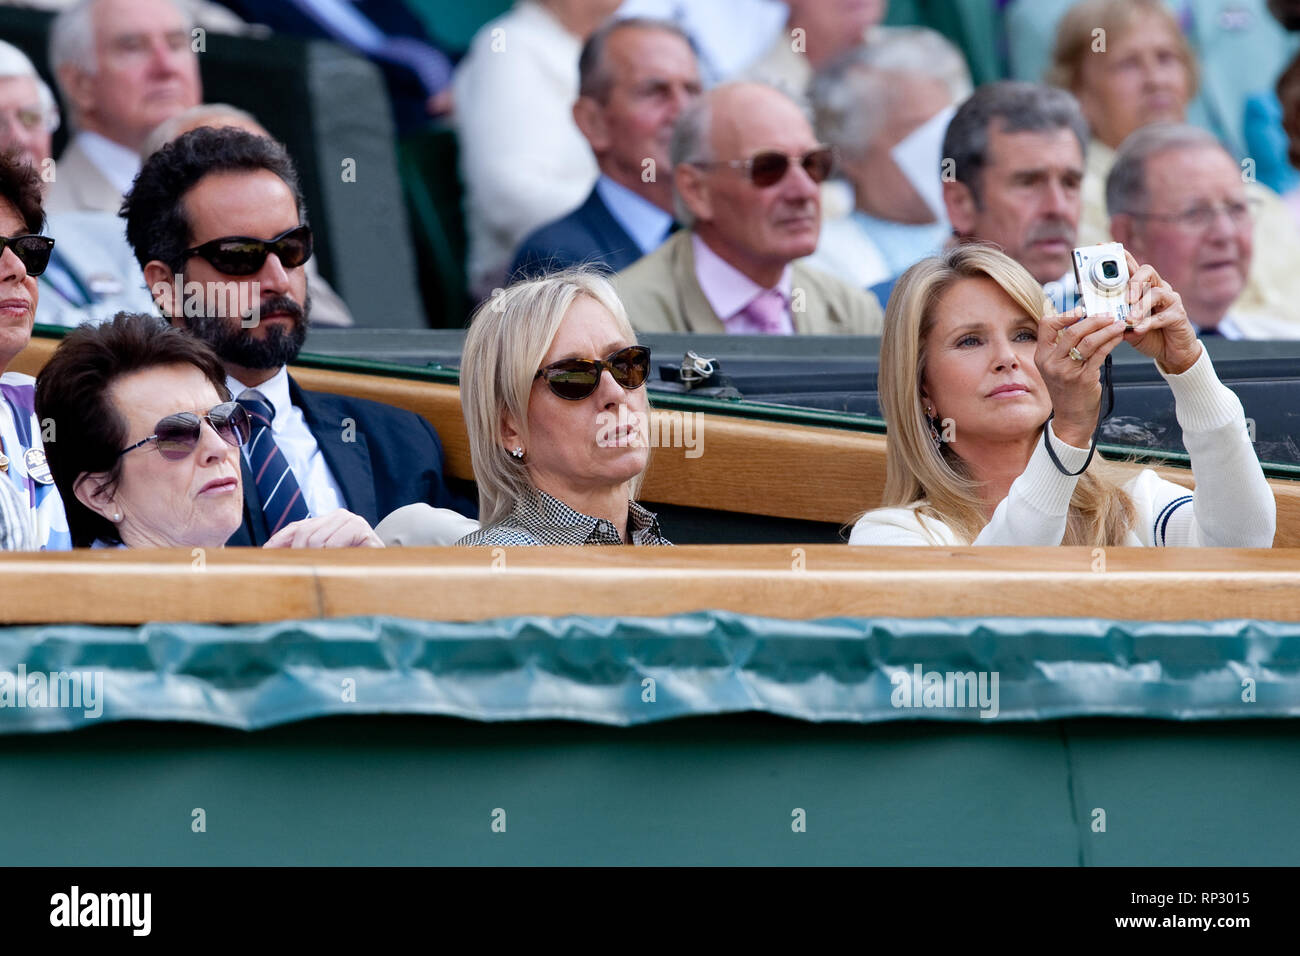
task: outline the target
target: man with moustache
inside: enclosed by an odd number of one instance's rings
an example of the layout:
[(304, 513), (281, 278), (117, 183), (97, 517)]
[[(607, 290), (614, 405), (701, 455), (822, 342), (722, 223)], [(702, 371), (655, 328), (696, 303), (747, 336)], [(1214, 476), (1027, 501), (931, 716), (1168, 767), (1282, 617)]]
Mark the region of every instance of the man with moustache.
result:
[(960, 106), (949, 125), (943, 145), (944, 162), (950, 162), (953, 176), (945, 176), (942, 186), (945, 206), (957, 240), (993, 243), (1026, 268), (1043, 287), (1059, 311), (1073, 309), (1078, 295), (1071, 262), (1081, 211), (1087, 124), (1074, 97), (1064, 90), (1031, 83), (999, 82), (981, 86)]
[(205, 339), (225, 362), (231, 394), (248, 408), (254, 423), (253, 438), (244, 450), (245, 521), (229, 544), (261, 545), (281, 527), (307, 516), (321, 516), (346, 508), (373, 525), (399, 507), (418, 502), (473, 513), (472, 506), (449, 493), (443, 478), (443, 454), (437, 434), (423, 417), (375, 402), (301, 389), (286, 372), (306, 338), (310, 308), (304, 265), (312, 250), (298, 178), (285, 149), (273, 140), (233, 128), (201, 127), (178, 137), (147, 158), (122, 208), (128, 238), (160, 310), (172, 324)]
[(809, 121), (794, 100), (772, 87), (755, 83), (733, 83), (714, 88), (684, 110), (675, 127), (671, 149), (679, 221), (689, 227), (674, 234), (656, 250), (614, 277), (634, 328), (644, 332), (690, 332), (744, 334), (879, 334), (883, 316), (874, 295), (795, 261), (815, 251), (820, 227), (820, 185), (832, 170), (832, 150), (816, 141)]

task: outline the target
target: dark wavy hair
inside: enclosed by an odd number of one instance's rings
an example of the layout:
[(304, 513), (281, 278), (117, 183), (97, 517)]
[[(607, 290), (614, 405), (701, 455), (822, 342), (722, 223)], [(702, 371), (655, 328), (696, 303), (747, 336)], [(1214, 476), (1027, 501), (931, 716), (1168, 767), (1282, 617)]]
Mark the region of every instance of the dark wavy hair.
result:
[(112, 320), (100, 325), (82, 325), (65, 337), (36, 379), (35, 410), (40, 422), (53, 421), (53, 438), (45, 443), (48, 464), (65, 507), (74, 547), (88, 547), (97, 539), (114, 545), (121, 542), (115, 525), (80, 502), (73, 489), (83, 473), (107, 472), (106, 489), (113, 490), (121, 479), (121, 450), (127, 443), (127, 422), (108, 396), (110, 386), (120, 377), (152, 368), (188, 364), (200, 370), (214, 385), (223, 402), (230, 399), (224, 367), (214, 351), (200, 339), (167, 325), (160, 317), (139, 313), (119, 312)]
[(118, 213), (126, 220), (126, 236), (141, 267), (153, 260), (164, 262), (174, 273), (182, 270), (185, 250), (192, 247), (193, 235), (183, 201), (186, 194), (208, 173), (268, 170), (278, 176), (289, 188), (294, 197), (300, 222), (307, 223), (304, 199), (296, 170), (286, 150), (274, 140), (231, 127), (200, 127), (183, 134), (159, 149), (146, 159)]
[(0, 196), (14, 207), (23, 220), (27, 234), (39, 234), (44, 226), (45, 218), (42, 203), (41, 180), (33, 167), (19, 156), (18, 150), (0, 151)]

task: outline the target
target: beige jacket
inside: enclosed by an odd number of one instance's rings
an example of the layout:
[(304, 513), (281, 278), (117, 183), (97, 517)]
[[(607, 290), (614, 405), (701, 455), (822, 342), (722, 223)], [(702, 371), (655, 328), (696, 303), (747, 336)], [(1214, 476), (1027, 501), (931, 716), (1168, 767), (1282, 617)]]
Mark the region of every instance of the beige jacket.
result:
[[(660, 247), (613, 277), (634, 329), (643, 332), (685, 332), (726, 334), (726, 327), (713, 310), (695, 276), (695, 263), (690, 230), (683, 229), (671, 236)], [(854, 287), (826, 273), (795, 263), (793, 267), (792, 314), (796, 333), (816, 335), (841, 334), (881, 334), (884, 313), (872, 292)]]

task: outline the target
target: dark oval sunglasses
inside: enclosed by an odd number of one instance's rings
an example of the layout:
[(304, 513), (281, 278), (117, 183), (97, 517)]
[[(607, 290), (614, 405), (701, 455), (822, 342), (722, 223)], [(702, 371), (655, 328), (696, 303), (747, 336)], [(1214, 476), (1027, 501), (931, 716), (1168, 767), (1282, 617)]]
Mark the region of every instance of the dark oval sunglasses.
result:
[(120, 451), (117, 457), (155, 441), (159, 452), (166, 460), (177, 461), (185, 459), (196, 449), (200, 439), (202, 421), (207, 421), (220, 437), (230, 445), (238, 447), (248, 442), (251, 432), (251, 423), (246, 409), (234, 401), (218, 404), (201, 416), (192, 412), (181, 412), (165, 417), (156, 424), (154, 434)]
[(203, 258), (221, 273), (236, 276), (250, 275), (261, 269), (268, 255), (274, 252), (286, 269), (303, 265), (312, 255), (313, 239), (310, 227), (304, 224), (293, 228), (270, 240), (236, 236), (214, 239), (185, 251), (185, 259), (195, 256)]
[(644, 346), (631, 346), (620, 350), (601, 360), (575, 358), (562, 360), (542, 368), (536, 373), (535, 378), (544, 378), (554, 394), (563, 399), (577, 401), (585, 398), (594, 393), (604, 370), (608, 370), (617, 384), (629, 390), (641, 387), (645, 382), (649, 371), (651, 350)]
[(29, 234), (11, 237), (0, 236), (0, 256), (5, 248), (11, 249), (23, 265), (28, 276), (39, 277), (47, 267), (55, 240), (45, 236)]
[(705, 167), (724, 166), (744, 170), (756, 187), (765, 187), (774, 185), (784, 177), (790, 168), (792, 160), (799, 163), (813, 182), (820, 184), (829, 177), (834, 165), (834, 148), (828, 145), (816, 147), (800, 156), (792, 156), (773, 150), (760, 152), (747, 159), (702, 162), (690, 164)]

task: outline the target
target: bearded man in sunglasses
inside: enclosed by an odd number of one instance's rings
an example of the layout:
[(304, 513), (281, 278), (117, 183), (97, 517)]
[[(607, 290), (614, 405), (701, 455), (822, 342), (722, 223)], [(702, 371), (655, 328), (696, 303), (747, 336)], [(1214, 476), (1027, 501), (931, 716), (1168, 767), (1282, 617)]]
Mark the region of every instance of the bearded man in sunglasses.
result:
[[(418, 415), (375, 402), (300, 389), (285, 368), (295, 360), (307, 334), (310, 308), (304, 265), (313, 250), (296, 170), (281, 144), (239, 129), (202, 127), (183, 134), (148, 157), (123, 207), (127, 236), (157, 304), (172, 325), (195, 334), (213, 347), (225, 365), (230, 393), (248, 409), (254, 427), (243, 455), (244, 523), (230, 540), (231, 545), (260, 545), (297, 520), (345, 509), (364, 518), (371, 526), (396, 509), (416, 502), (473, 514), (473, 505), (453, 496), (444, 483), (442, 445), (429, 423)], [(474, 525), (462, 519), (450, 535)]]
[(796, 262), (816, 250), (821, 221), (819, 184), (829, 176), (834, 162), (831, 149), (817, 143), (807, 117), (795, 102), (775, 88), (755, 83), (734, 83), (714, 88), (684, 110), (675, 126), (671, 149), (679, 221), (689, 226), (616, 277), (616, 286), (637, 331), (755, 334), (879, 334), (883, 319), (879, 303), (871, 293)]

